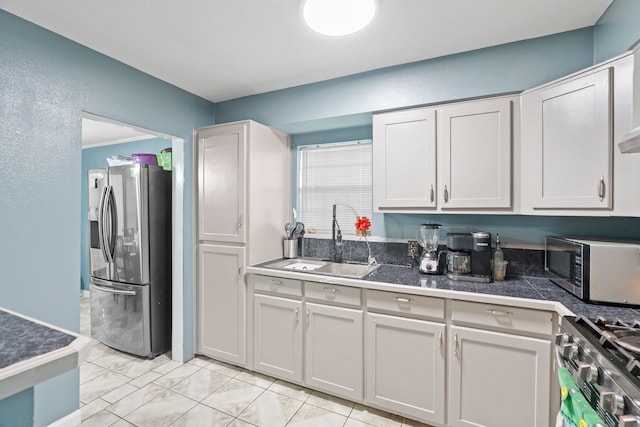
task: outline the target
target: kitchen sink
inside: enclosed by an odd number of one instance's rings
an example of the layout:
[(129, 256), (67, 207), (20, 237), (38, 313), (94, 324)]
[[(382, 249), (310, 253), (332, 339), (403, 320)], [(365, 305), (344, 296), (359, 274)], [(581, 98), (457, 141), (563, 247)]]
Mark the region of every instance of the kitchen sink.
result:
[(287, 269), (296, 270), (301, 270), (312, 271), (322, 267), (324, 265), (320, 264), (314, 264), (306, 262), (299, 262), (291, 264), (290, 264), (283, 268)]
[(315, 270), (316, 273), (339, 276), (354, 278), (362, 278), (377, 269), (378, 265), (359, 264), (347, 263), (329, 263)]
[(362, 278), (376, 269), (379, 265), (372, 265), (352, 263), (338, 263), (327, 261), (308, 259), (289, 259), (291, 260), (278, 261), (274, 263), (265, 266), (271, 268), (287, 270), (292, 270), (314, 274), (319, 274), (352, 278)]
[(310, 271), (315, 270), (328, 264), (324, 261), (315, 260), (299, 259), (291, 259), (289, 260), (279, 261), (275, 263), (269, 265), (266, 267), (273, 268), (289, 270)]

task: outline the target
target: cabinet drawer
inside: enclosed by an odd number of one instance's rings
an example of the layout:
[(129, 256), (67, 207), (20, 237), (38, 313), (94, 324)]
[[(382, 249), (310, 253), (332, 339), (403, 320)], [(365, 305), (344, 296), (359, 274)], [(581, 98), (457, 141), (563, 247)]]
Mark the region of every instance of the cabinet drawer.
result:
[(256, 292), (268, 292), (273, 294), (294, 296), (298, 297), (302, 297), (302, 285), (300, 281), (296, 280), (276, 277), (260, 276), (255, 276), (254, 287)]
[(444, 318), (445, 302), (443, 299), (421, 296), (373, 290), (367, 290), (367, 307), (371, 310), (381, 310), (390, 311), (401, 314), (409, 314), (418, 316), (422, 316)]
[(452, 303), (452, 312), (451, 317), (453, 322), (461, 322), (485, 326), (501, 328), (511, 331), (518, 331), (526, 333), (531, 333), (551, 335), (553, 331), (553, 316), (552, 312), (492, 304), (478, 303), (454, 300)]
[(361, 291), (359, 288), (337, 285), (312, 282), (305, 282), (305, 297), (311, 299), (341, 304), (345, 304), (355, 306), (361, 306)]

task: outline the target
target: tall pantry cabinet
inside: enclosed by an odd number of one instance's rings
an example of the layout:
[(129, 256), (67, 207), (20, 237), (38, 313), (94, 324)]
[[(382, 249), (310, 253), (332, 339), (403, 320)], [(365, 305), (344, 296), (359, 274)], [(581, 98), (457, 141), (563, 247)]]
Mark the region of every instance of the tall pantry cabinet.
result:
[(290, 141), (287, 135), (253, 121), (242, 121), (196, 129), (194, 133), (195, 152), (197, 217), (196, 222), (196, 353), (242, 366), (246, 365), (246, 309), (245, 273), (246, 266), (282, 257), (283, 225), (290, 220)]

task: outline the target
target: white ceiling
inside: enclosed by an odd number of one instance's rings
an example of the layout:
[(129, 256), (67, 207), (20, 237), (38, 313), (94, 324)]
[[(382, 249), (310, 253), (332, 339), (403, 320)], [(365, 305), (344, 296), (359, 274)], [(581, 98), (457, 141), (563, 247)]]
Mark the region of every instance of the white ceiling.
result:
[(96, 116), (97, 117), (82, 117), (82, 148), (94, 147), (135, 141), (160, 137), (159, 135), (155, 135), (146, 130), (134, 128), (133, 126)]
[(86, 0), (0, 0), (0, 6), (7, 11), (190, 92), (215, 102), (261, 93), (421, 60), (594, 25), (613, 0), (379, 0), (379, 11), (372, 25), (353, 35), (340, 38), (321, 36), (308, 29), (301, 21), (298, 0), (110, 0), (106, 1)]

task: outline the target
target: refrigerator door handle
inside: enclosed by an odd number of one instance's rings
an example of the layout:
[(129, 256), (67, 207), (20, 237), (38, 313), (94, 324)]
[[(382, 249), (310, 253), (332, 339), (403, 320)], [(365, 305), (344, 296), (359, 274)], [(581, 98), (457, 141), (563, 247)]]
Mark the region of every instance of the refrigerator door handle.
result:
[(115, 202), (115, 198), (113, 186), (109, 185), (109, 210), (111, 215), (110, 246), (110, 251), (111, 262), (113, 262), (115, 255), (116, 245), (116, 241), (118, 226), (116, 207)]
[[(104, 242), (105, 252), (107, 256), (107, 262), (111, 264), (114, 262), (115, 249), (116, 245), (117, 224), (117, 220), (115, 208), (115, 203), (113, 191), (113, 186), (108, 185), (106, 191), (105, 202), (103, 210), (103, 226), (105, 227), (104, 236)], [(108, 214), (109, 218), (108, 223), (104, 223), (104, 217)]]
[(110, 288), (106, 288), (93, 283), (93, 287), (98, 290), (101, 291), (114, 294), (123, 295), (134, 296), (138, 293), (134, 290), (125, 290)]
[(105, 186), (102, 191), (98, 209), (98, 232), (99, 246), (104, 260), (107, 264), (109, 261), (105, 245), (105, 237), (104, 221), (106, 202), (107, 194), (108, 190), (108, 186)]
[(106, 286), (110, 287), (112, 282), (111, 282), (107, 280), (101, 279), (97, 277), (92, 277), (91, 280), (91, 284), (94, 285), (99, 285)]

